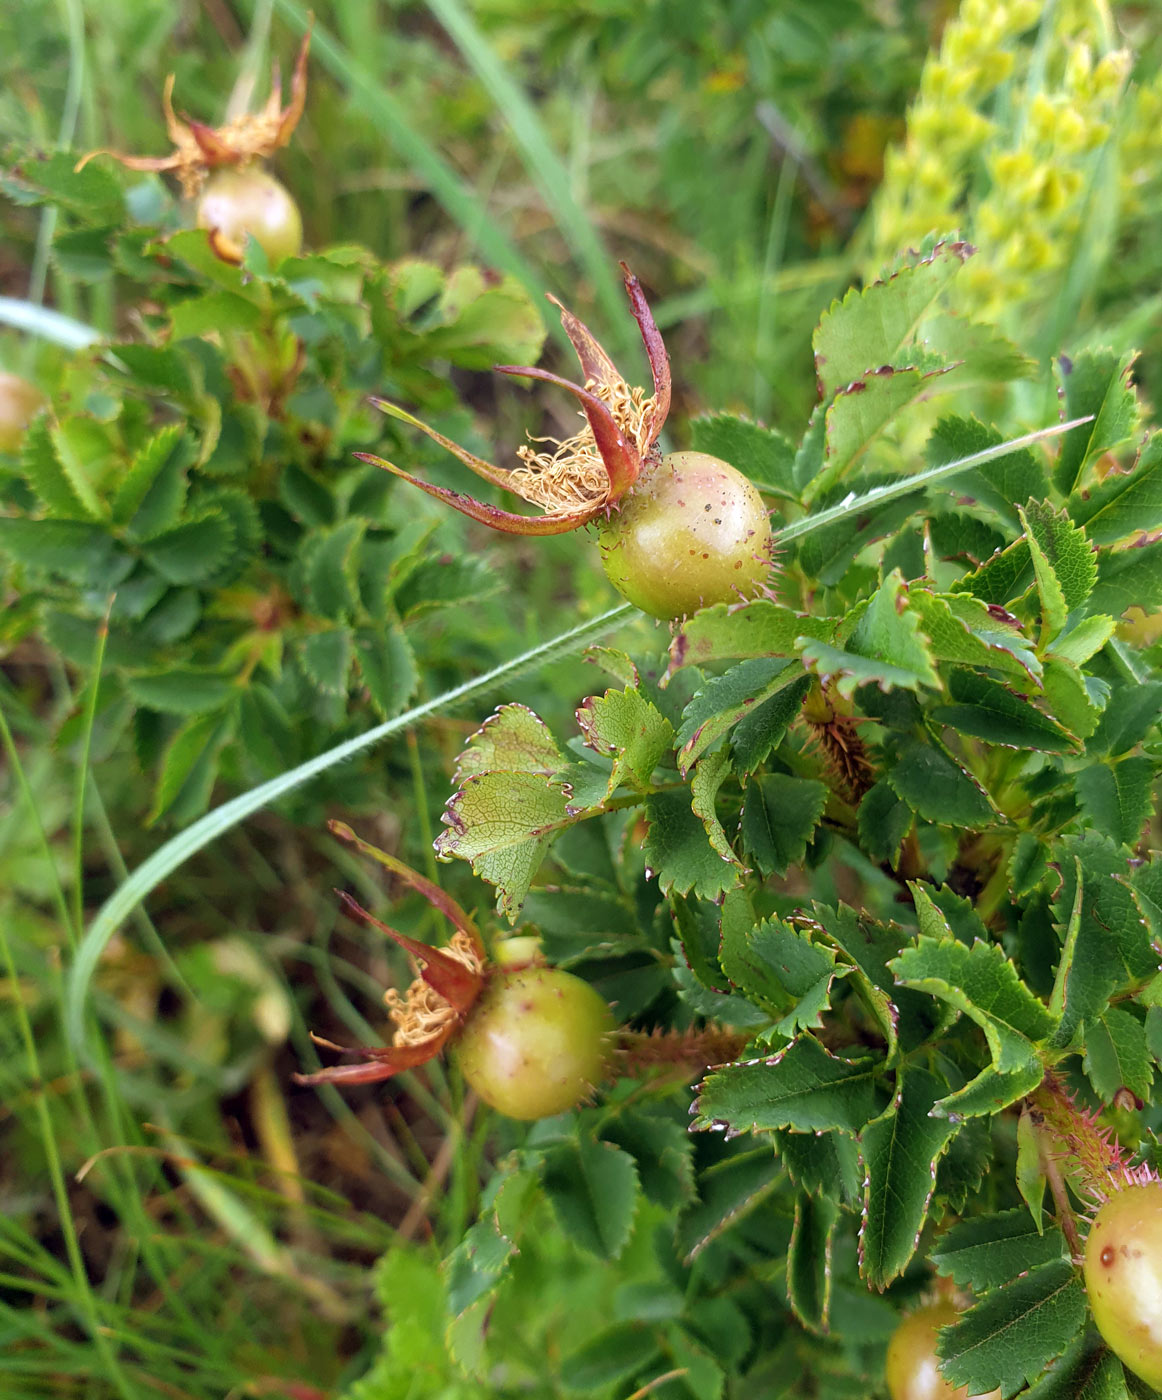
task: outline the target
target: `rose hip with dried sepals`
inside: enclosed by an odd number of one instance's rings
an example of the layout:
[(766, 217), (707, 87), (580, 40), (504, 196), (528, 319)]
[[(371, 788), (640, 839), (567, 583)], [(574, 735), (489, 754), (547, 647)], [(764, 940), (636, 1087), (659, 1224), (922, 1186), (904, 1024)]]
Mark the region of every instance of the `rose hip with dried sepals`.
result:
[(671, 387), (668, 355), (637, 278), (622, 264), (625, 286), (651, 365), (652, 393), (629, 385), (587, 327), (552, 297), (581, 365), (585, 382), (578, 385), (537, 367), (497, 366), (498, 372), (550, 382), (572, 393), (582, 405), (583, 427), (569, 439), (537, 439), (549, 449), (519, 448), (520, 467), (505, 469), (489, 464), (382, 398), (371, 401), (386, 413), (424, 432), (481, 477), (543, 509), (541, 517), (515, 514), (423, 480), (387, 460), (366, 452), (354, 454), (408, 481), (476, 521), (510, 534), (557, 535), (591, 524), (599, 524), (602, 565), (615, 588), (642, 610), (661, 619), (679, 618), (701, 606), (755, 596), (762, 588), (771, 569), (773, 545), (769, 516), (755, 486), (731, 465), (705, 453), (679, 452), (663, 456), (655, 445), (669, 411)]

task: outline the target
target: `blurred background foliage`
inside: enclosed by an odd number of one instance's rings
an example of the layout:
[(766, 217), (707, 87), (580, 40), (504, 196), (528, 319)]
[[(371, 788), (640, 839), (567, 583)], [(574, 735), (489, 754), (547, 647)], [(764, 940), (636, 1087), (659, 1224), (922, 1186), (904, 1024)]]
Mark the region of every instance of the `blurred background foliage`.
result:
[[(1135, 376), (1147, 397), (1162, 374), (1156, 231), (1162, 208), (1162, 39), (1152, 5), (1008, 0), (563, 0), (323, 0), (315, 5), (307, 115), (273, 166), (303, 207), (307, 248), (360, 244), (380, 260), (482, 265), (513, 278), (544, 313), (552, 369), (569, 362), (544, 291), (552, 291), (593, 326), (633, 382), (645, 371), (615, 265), (623, 257), (646, 284), (675, 369), (670, 446), (687, 444), (687, 420), (710, 409), (748, 413), (799, 439), (817, 395), (810, 334), (831, 299), (928, 233), (958, 229), (983, 248), (957, 286), (964, 315), (997, 324), (1039, 361), (1095, 343), (1142, 350)], [(540, 1299), (537, 1322), (499, 1316), (496, 1334), (511, 1337), (512, 1391), (461, 1381), (430, 1337), (438, 1313), (436, 1260), (464, 1235), (501, 1148), (437, 1067), (407, 1078), (401, 1094), (288, 1093), (289, 1073), (311, 1059), (308, 1025), (362, 1041), (380, 1030), (365, 1018), (402, 971), (376, 936), (340, 923), (329, 887), (343, 880), (370, 902), (383, 896), (374, 875), (320, 829), (323, 816), (359, 814), (362, 833), (427, 870), (451, 764), (474, 718), (442, 718), (237, 829), (179, 870), (111, 945), (96, 990), (97, 1054), (81, 1061), (61, 1028), (62, 970), (91, 910), (171, 829), (137, 733), (88, 711), (90, 668), (31, 628), (9, 638), (0, 659), (4, 755), (0, 784), (0, 1388), (6, 1396), (332, 1397), (365, 1373), (381, 1343), (373, 1292), (413, 1300), (368, 1397), (535, 1393), (537, 1350), (587, 1336), (602, 1300), (601, 1268), (557, 1238), (528, 1244), (527, 1296)], [(10, 169), (30, 152), (165, 151), (160, 94), (172, 72), (178, 109), (215, 123), (265, 93), (272, 56), (287, 68), (309, 16), (298, 0), (9, 0), (0, 13), (0, 131)], [(408, 632), (423, 698), (611, 605), (610, 591), (574, 538), (496, 542), (409, 494), (411, 515), (432, 524), (426, 559), (473, 557), (483, 572)], [(68, 216), (38, 203), (0, 201), (0, 295), (54, 308), (107, 336), (131, 339), (159, 310), (129, 266), (87, 261)], [(499, 461), (551, 402), (439, 354), (404, 382), (446, 430)], [(0, 328), (0, 365), (63, 395), (90, 393), (102, 371), (43, 340)], [(303, 698), (288, 763), (371, 724), (385, 711), (356, 686), (331, 706)], [(557, 731), (594, 683), (576, 661), (524, 678), (501, 697), (530, 703)], [(117, 172), (130, 223), (178, 227), (188, 215), (166, 180)], [(623, 1287), (658, 1288), (669, 1264), (652, 1247), (648, 1212), (618, 1275)], [(430, 939), (438, 929), (423, 901), (403, 896), (392, 905), (397, 928)], [(857, 1347), (891, 1327), (885, 1304), (851, 1299)], [(439, 871), (463, 902), (487, 911), (491, 901), (459, 866)], [(228, 758), (201, 806), (256, 779)], [(348, 502), (358, 482), (336, 448), (325, 484)], [(620, 644), (658, 640), (649, 623)], [(385, 388), (366, 364), (360, 392)], [(446, 466), (412, 440), (435, 474)]]

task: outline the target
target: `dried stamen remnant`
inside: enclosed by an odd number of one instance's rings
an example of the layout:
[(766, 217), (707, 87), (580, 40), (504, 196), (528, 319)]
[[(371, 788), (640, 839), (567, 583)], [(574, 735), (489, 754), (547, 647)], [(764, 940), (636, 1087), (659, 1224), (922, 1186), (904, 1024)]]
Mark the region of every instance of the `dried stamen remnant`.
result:
[[(413, 1046), (432, 1040), (464, 1017), (464, 1011), (454, 1006), (421, 976), (412, 981), (403, 998), (395, 988), (387, 989), (384, 1000), (389, 1009), (389, 1015), (396, 1028), (392, 1043), (397, 1047)], [(448, 957), (461, 963), (474, 974), (481, 974), (483, 963), (469, 936), (458, 930), (441, 951)]]

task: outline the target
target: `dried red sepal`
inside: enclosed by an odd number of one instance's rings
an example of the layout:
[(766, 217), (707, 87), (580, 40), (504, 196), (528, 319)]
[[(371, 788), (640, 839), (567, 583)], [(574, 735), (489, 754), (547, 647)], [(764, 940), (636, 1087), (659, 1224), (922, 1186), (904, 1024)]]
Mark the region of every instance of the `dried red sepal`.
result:
[(437, 948), (410, 938), (380, 921), (360, 906), (352, 896), (343, 891), (337, 891), (341, 902), (349, 915), (370, 925), (390, 938), (425, 965), (421, 972), (422, 979), (449, 1004), (456, 1013), (462, 1016), (471, 1008), (483, 986), (483, 975)]
[(317, 1041), (343, 1054), (362, 1054), (370, 1057), (366, 1062), (330, 1067), (308, 1074), (297, 1074), (293, 1076), (296, 1083), (307, 1086), (325, 1083), (353, 1085), (383, 1081), (401, 1072), (418, 1067), (440, 1054), (456, 1027), (450, 1023), (443, 1031), (420, 1045), (397, 1047), (341, 1047), (329, 1042)]
[[(588, 428), (568, 440), (542, 439), (556, 444), (556, 452), (539, 454), (522, 448), (525, 468), (513, 471), (485, 462), (392, 403), (375, 397), (370, 401), (387, 414), (420, 429), (482, 478), (543, 507), (544, 517), (527, 517), (504, 511), (454, 491), (430, 485), (394, 464), (368, 453), (354, 454), (416, 485), (466, 516), (504, 532), (531, 535), (562, 534), (604, 516), (631, 490), (664, 425), (670, 406), (671, 384), (669, 358), (639, 282), (623, 262), (622, 269), (631, 310), (641, 333), (651, 370), (653, 397), (630, 387), (590, 330), (554, 297), (548, 297), (560, 310), (562, 325), (578, 357), (585, 381), (579, 385), (547, 370), (518, 366), (496, 366), (498, 372), (530, 378), (562, 387), (580, 401)], [(593, 475), (605, 469), (604, 490)], [(570, 479), (570, 464), (576, 464), (576, 474)]]

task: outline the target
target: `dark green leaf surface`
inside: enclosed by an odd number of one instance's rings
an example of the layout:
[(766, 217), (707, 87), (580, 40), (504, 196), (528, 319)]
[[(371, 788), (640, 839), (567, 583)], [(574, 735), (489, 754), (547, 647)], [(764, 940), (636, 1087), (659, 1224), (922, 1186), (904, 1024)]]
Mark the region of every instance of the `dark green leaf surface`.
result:
[(1153, 1076), (1152, 1055), (1148, 1046), (1146, 1029), (1142, 1022), (1130, 1012), (1117, 1007), (1111, 1007), (1087, 1029), (1084, 1067), (1096, 1092), (1107, 1103), (1111, 1103), (1121, 1089), (1127, 1089), (1139, 1099), (1145, 1101), (1149, 1099)]
[(702, 1085), (695, 1103), (694, 1129), (703, 1130), (723, 1128), (733, 1133), (787, 1127), (803, 1132), (839, 1128), (858, 1134), (874, 1114), (877, 1063), (869, 1059), (850, 1061), (832, 1055), (811, 1036), (803, 1035), (785, 1050), (766, 1059), (733, 1065), (710, 1074)]
[(943, 825), (971, 828), (991, 826), (999, 819), (984, 789), (958, 764), (943, 751), (929, 744), (913, 742), (902, 751), (897, 762), (887, 771), (886, 780), (901, 799), (921, 817)]
[(841, 1213), (840, 1207), (827, 1195), (814, 1196), (802, 1193), (796, 1197), (794, 1223), (787, 1259), (787, 1292), (792, 1311), (809, 1331), (823, 1333), (830, 1331), (830, 1314), (834, 1240)]
[(577, 1140), (552, 1148), (545, 1156), (543, 1184), (558, 1220), (566, 1235), (583, 1248), (604, 1259), (617, 1259), (628, 1242), (640, 1196), (637, 1171), (633, 1158), (616, 1146), (581, 1135)]
[(737, 871), (711, 844), (705, 827), (692, 809), (690, 792), (685, 791), (658, 792), (646, 800), (644, 810), (649, 826), (643, 849), (647, 865), (657, 876), (660, 888), (667, 893), (688, 894), (692, 892), (701, 898), (713, 898), (737, 883)]
[(881, 1290), (904, 1270), (916, 1250), (936, 1183), (937, 1163), (957, 1129), (949, 1120), (931, 1116), (933, 1105), (949, 1092), (948, 1082), (927, 1070), (911, 1066), (898, 1072), (896, 1092), (887, 1110), (865, 1128), (859, 1139), (865, 1170), (865, 1192), (860, 1240), (860, 1271), (870, 1285)]
[(1075, 428), (1065, 436), (1054, 473), (1055, 486), (1066, 496), (1074, 491), (1083, 477), (1087, 466), (1094, 458), (1126, 441), (1134, 430), (1138, 417), (1138, 404), (1129, 380), (1133, 354), (1121, 355), (1109, 349), (1083, 351), (1074, 361), (1061, 361), (1066, 417), (1071, 419), (1092, 415), (1093, 421)]
[(953, 1279), (959, 1285), (979, 1293), (1004, 1285), (1030, 1269), (1067, 1256), (1064, 1237), (1058, 1228), (1050, 1227), (1040, 1234), (1028, 1209), (1020, 1207), (994, 1214), (980, 1215), (958, 1223), (941, 1235), (931, 1257), (938, 1272)]
[(993, 1291), (961, 1318), (956, 1327), (943, 1331), (938, 1351), (945, 1360), (943, 1374), (954, 1385), (965, 1385), (970, 1393), (984, 1394), (998, 1386), (1011, 1395), (1023, 1382), (1034, 1380), (1046, 1363), (1069, 1347), (1085, 1321), (1085, 1291), (1070, 1262), (1061, 1258), (1041, 1265), (1010, 1283)]
[(1131, 471), (1110, 473), (1100, 485), (1070, 501), (1070, 514), (1075, 523), (1084, 528), (1089, 539), (1096, 545), (1109, 545), (1139, 532), (1151, 532), (1162, 526), (1162, 434), (1155, 433), (1147, 443)]
[(782, 774), (765, 774), (749, 780), (745, 792), (741, 829), (743, 846), (765, 874), (784, 874), (789, 867), (800, 862), (826, 804), (828, 792), (824, 784), (812, 779), (797, 778)]
[(793, 478), (795, 448), (783, 434), (742, 417), (722, 413), (693, 419), (690, 424), (692, 448), (727, 461), (765, 490), (790, 496), (796, 495)]

